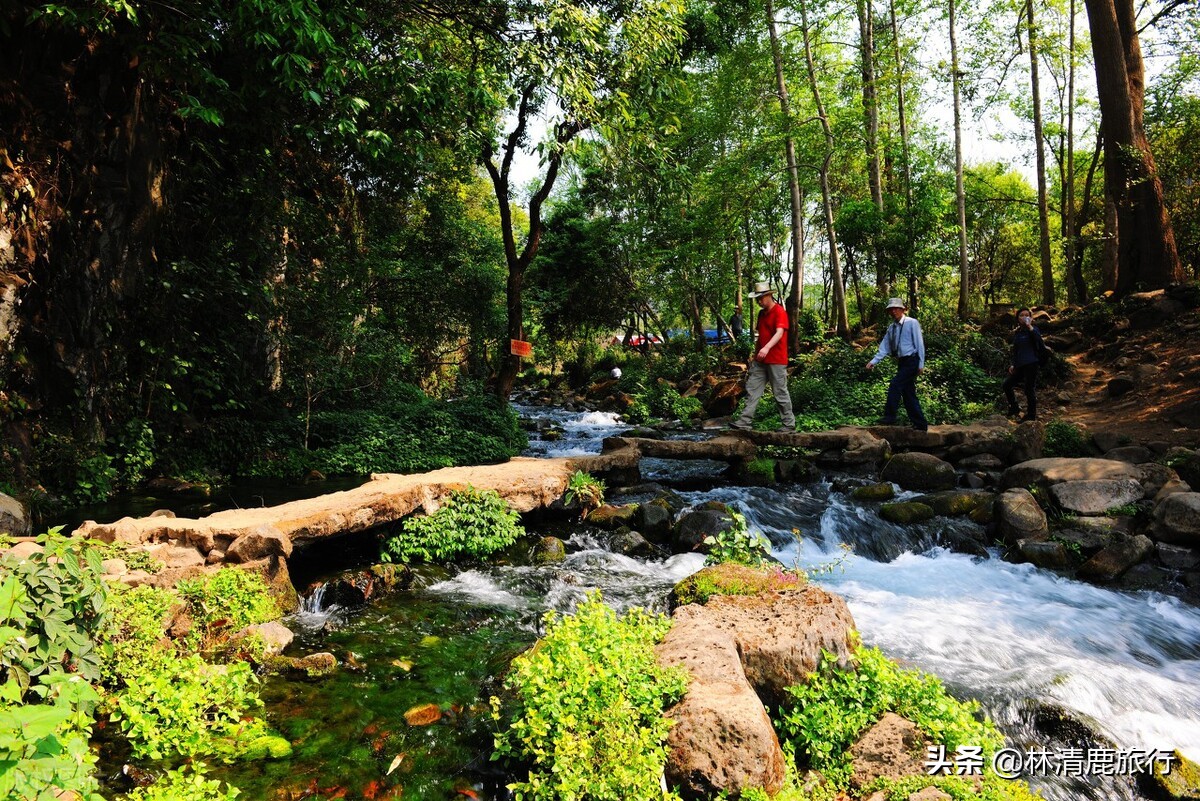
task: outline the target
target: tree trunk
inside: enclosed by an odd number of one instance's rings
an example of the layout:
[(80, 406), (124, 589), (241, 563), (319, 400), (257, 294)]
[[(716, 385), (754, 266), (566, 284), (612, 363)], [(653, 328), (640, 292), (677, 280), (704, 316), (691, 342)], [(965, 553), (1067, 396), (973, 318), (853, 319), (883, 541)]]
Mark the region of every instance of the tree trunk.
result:
[(1069, 302), (1075, 304), (1083, 303), (1088, 298), (1080, 267), (1075, 258), (1075, 253), (1079, 246), (1075, 222), (1077, 214), (1075, 203), (1074, 121), (1075, 83), (1076, 62), (1074, 53), (1076, 34), (1076, 0), (1069, 1), (1068, 72), (1066, 159), (1066, 165), (1064, 209), (1064, 229), (1065, 233), (1064, 252), (1065, 267)]
[(1033, 0), (1026, 0), (1025, 7), (1028, 27), (1027, 31), (1030, 62), (1031, 97), (1033, 106), (1037, 181), (1039, 225), (1039, 249), (1042, 277), (1042, 304), (1049, 306), (1055, 303), (1055, 293), (1050, 246), (1045, 149), (1040, 92), (1037, 31)]
[(792, 286), (787, 305), (792, 318), (789, 330), (789, 343), (794, 352), (798, 339), (796, 322), (804, 301), (803, 284), (803, 240), (802, 201), (788, 95), (783, 69), (783, 62), (775, 18), (773, 0), (766, 0), (766, 13), (778, 94), (785, 131), (785, 150), (791, 204)]
[[(897, 108), (901, 139), (902, 173), (906, 215), (903, 223), (904, 235), (904, 244), (902, 252), (901, 274), (906, 275), (912, 270), (909, 261), (913, 241), (911, 213), (912, 209), (911, 163), (909, 147), (904, 86), (904, 71), (895, 6), (895, 0), (889, 0), (889, 10), (897, 73)], [(893, 278), (889, 274), (889, 285)], [(860, 316), (864, 312), (860, 306)]]
[[(882, 222), (884, 211), (879, 154), (878, 150), (879, 124), (874, 57), (874, 24), (871, 0), (857, 0), (856, 5), (860, 31), (862, 89), (865, 129), (865, 138), (869, 185), (872, 200)], [(886, 294), (889, 282), (883, 252), (881, 237), (877, 234), (874, 238), (874, 252), (876, 271), (876, 284), (882, 294)]]
[(1159, 288), (1181, 280), (1184, 276), (1163, 194), (1162, 186), (1143, 127), (1144, 69), (1137, 32), (1133, 0), (1085, 0), (1090, 25), (1105, 151), (1105, 189), (1115, 208), (1113, 231), (1116, 237), (1116, 272), (1113, 289), (1120, 296), (1137, 290)]
[[(959, 293), (957, 313), (960, 319), (966, 319), (969, 313), (969, 274), (965, 209), (965, 196), (963, 174), (961, 116), (960, 85), (956, 31), (956, 0), (949, 0), (949, 29), (950, 33), (955, 149), (956, 210), (959, 235)], [(909, 307), (915, 306), (915, 278), (910, 276), (909, 292), (910, 296)]]
[(838, 251), (829, 178), (829, 167), (834, 151), (833, 136), (821, 97), (814, 66), (810, 41), (810, 36), (805, 0), (800, 5), (806, 65), (814, 102), (824, 135), (825, 143), (825, 156), (819, 171), (825, 225), (829, 250), (829, 260), (837, 335), (849, 341), (850, 334), (844, 284)]

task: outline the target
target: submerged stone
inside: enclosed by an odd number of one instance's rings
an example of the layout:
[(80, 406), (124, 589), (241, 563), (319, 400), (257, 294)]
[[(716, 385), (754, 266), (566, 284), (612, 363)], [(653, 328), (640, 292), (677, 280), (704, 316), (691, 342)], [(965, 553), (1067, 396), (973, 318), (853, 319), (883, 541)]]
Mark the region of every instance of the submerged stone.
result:
[(437, 704), (428, 703), (409, 708), (404, 714), (405, 721), (411, 726), (417, 727), (430, 725), (437, 722), (441, 719), (442, 715), (441, 709)]
[(880, 509), (880, 516), (891, 522), (904, 525), (922, 522), (932, 519), (935, 515), (934, 510), (926, 504), (914, 501), (884, 504)]

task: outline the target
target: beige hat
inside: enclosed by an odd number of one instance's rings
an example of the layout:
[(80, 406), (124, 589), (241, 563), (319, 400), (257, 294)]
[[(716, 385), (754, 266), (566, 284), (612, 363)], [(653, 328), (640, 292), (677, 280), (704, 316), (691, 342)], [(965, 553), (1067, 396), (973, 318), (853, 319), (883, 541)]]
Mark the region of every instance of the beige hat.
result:
[(894, 297), (889, 300), (885, 310), (889, 310), (895, 308), (907, 309), (906, 303), (900, 298)]
[(755, 299), (761, 296), (774, 293), (774, 291), (769, 282), (763, 281), (755, 283), (753, 291), (749, 295), (750, 299)]

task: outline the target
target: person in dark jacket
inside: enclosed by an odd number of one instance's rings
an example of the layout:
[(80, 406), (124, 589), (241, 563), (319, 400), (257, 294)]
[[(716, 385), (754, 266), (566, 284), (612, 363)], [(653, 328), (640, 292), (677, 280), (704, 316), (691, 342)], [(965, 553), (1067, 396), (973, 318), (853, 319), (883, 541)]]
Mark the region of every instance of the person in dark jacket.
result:
[(1020, 412), (1015, 393), (1015, 389), (1018, 385), (1022, 386), (1026, 399), (1026, 411), (1020, 422), (1037, 420), (1036, 384), (1040, 366), (1048, 357), (1048, 349), (1039, 330), (1032, 324), (1032, 311), (1026, 307), (1018, 311), (1018, 325), (1012, 337), (1012, 363), (1008, 370), (1009, 375), (1002, 385), (1008, 404), (1008, 415), (1016, 417)]

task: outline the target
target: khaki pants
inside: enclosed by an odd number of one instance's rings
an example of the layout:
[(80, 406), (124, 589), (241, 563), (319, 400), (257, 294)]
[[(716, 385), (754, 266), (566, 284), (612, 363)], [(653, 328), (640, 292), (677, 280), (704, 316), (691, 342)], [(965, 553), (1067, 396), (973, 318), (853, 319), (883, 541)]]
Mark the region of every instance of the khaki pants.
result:
[(749, 365), (749, 373), (746, 383), (747, 401), (743, 412), (734, 425), (741, 428), (749, 428), (751, 424), (758, 404), (769, 380), (775, 399), (779, 406), (783, 429), (795, 429), (795, 424), (790, 395), (787, 388), (787, 365), (765, 364), (755, 361)]

